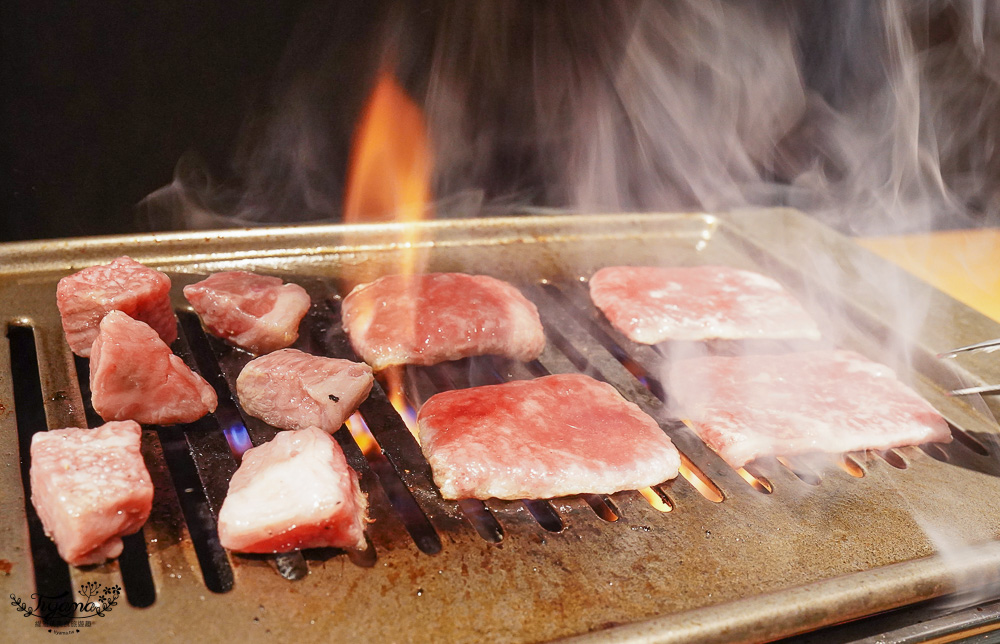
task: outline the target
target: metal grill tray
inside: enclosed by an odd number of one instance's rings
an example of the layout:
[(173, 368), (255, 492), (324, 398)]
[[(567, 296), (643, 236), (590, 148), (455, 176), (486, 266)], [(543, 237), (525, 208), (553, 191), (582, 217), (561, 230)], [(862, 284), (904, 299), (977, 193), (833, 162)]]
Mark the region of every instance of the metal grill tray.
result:
[[(277, 637), (309, 641), (540, 641), (577, 635), (619, 641), (755, 641), (791, 635), (994, 581), (1000, 562), (1000, 468), (995, 401), (949, 399), (944, 392), (957, 386), (1000, 381), (1000, 366), (979, 355), (948, 366), (932, 357), (937, 351), (1000, 335), (1000, 326), (896, 269), (798, 212), (772, 209), (725, 216), (660, 214), (458, 220), (402, 225), (321, 226), (63, 240), (0, 245), (0, 315), (9, 341), (0, 341), (0, 587), (6, 597), (73, 588), (90, 581), (126, 588), (116, 608), (73, 635), (86, 640), (272, 640)], [(272, 428), (242, 417), (228, 387), (248, 356), (204, 335), (180, 288), (213, 271), (241, 269), (273, 274), (306, 286), (315, 301), (296, 346), (316, 353), (351, 356), (339, 324), (339, 296), (354, 284), (406, 268), (422, 271), (458, 271), (493, 275), (516, 283), (539, 306), (549, 339), (540, 361), (526, 365), (488, 358), (405, 371), (407, 391), (417, 401), (441, 389), (556, 372), (583, 371), (610, 383), (654, 415), (691, 463), (692, 473), (658, 487), (669, 512), (657, 510), (636, 491), (535, 502), (447, 502), (438, 495), (418, 448), (378, 385), (361, 411), (382, 449), (366, 459), (345, 428), (336, 434), (373, 504), (369, 551), (355, 556), (331, 549), (277, 557), (229, 555), (214, 540), (214, 518), (236, 463), (224, 434), (244, 424), (256, 444), (272, 436)], [(742, 266), (770, 274), (803, 300), (837, 344), (891, 365), (950, 420), (956, 440), (949, 445), (762, 463), (751, 468), (760, 481), (757, 488), (728, 467), (677, 420), (668, 417), (658, 380), (663, 362), (676, 347), (635, 346), (609, 326), (587, 300), (585, 278), (604, 265), (679, 265), (708, 263)], [(183, 336), (172, 347), (223, 392), (219, 412), (191, 426), (144, 429), (144, 453), (157, 490), (152, 516), (139, 536), (128, 539), (123, 559), (102, 566), (67, 570), (52, 554), (24, 497), (19, 452), (35, 430), (100, 423), (86, 404), (86, 361), (73, 358), (63, 338), (55, 301), (55, 283), (63, 275), (123, 254), (170, 273)], [(0, 612), (0, 629), (19, 640), (51, 641), (50, 626), (9, 608)], [(926, 302), (927, 319), (900, 318), (889, 291)], [(711, 352), (796, 349), (794, 343), (708, 343)]]

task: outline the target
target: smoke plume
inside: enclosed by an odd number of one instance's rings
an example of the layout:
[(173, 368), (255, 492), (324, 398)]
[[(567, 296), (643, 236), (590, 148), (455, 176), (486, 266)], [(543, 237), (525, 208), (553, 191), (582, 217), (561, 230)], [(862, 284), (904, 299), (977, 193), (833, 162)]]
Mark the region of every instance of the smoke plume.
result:
[(915, 1), (733, 2), (687, 0), (675, 2), (438, 2), (416, 8), (409, 5), (332, 3), (304, 14), (269, 92), (248, 116), (228, 176), (210, 177), (194, 155), (180, 160), (174, 182), (145, 200), (142, 211), (152, 227), (173, 228), (340, 219), (353, 128), (379, 71), (387, 65), (425, 114), (434, 158), (433, 192), (438, 217), (517, 213), (550, 208), (573, 212), (716, 210), (762, 205), (794, 205), (847, 232), (901, 232), (997, 221), (1000, 203), (1000, 157), (995, 150), (1000, 130), (1000, 6), (985, 2)]

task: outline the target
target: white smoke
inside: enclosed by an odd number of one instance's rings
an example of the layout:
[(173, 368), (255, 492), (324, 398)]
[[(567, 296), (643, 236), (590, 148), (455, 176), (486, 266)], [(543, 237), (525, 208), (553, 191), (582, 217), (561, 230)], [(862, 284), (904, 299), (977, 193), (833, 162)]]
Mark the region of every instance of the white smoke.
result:
[(400, 4), (359, 18), (336, 3), (308, 14), (288, 49), (272, 91), (248, 118), (229, 176), (212, 180), (190, 159), (179, 165), (174, 183), (145, 200), (143, 212), (154, 227), (201, 227), (237, 223), (339, 220), (352, 129), (379, 66), (393, 59), (398, 78), (427, 114), (435, 164), (434, 194), (444, 205), (437, 214), (467, 216), (551, 208), (577, 212), (716, 210), (749, 205), (794, 205), (848, 232), (909, 231), (995, 220), (1000, 209), (1000, 161), (996, 149), (1000, 126), (1000, 10), (996, 3), (897, 0), (800, 3), (690, 0), (678, 2), (460, 2), (437, 4), (422, 11)]

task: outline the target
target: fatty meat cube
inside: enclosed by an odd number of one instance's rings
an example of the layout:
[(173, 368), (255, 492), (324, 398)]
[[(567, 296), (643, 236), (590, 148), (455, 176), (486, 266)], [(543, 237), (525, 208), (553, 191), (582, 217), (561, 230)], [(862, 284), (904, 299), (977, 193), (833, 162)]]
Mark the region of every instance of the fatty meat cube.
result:
[(312, 303), (306, 290), (296, 284), (286, 284), (276, 277), (259, 275), (243, 271), (214, 273), (203, 281), (184, 287), (183, 292), (209, 332), (255, 354), (264, 354), (290, 346), (298, 337), (299, 324)]
[(217, 397), (213, 388), (200, 376), (192, 371), (159, 337), (147, 324), (133, 319), (118, 311), (112, 311), (101, 321), (99, 334), (94, 343), (90, 363), (90, 379), (93, 407), (104, 420), (134, 420), (140, 423), (161, 425), (193, 422), (216, 409)]
[(100, 322), (109, 311), (116, 310), (149, 324), (167, 345), (177, 339), (177, 324), (171, 304), (169, 294), (171, 283), (169, 277), (163, 273), (147, 267), (123, 255), (106, 265), (93, 266), (61, 279), (57, 286), (57, 303), (67, 341), (75, 355), (90, 357), (92, 343), (98, 335)]
[(283, 349), (250, 361), (242, 370), (237, 380), (237, 392), (240, 403), (246, 412), (278, 428), (299, 430), (316, 425), (329, 433), (334, 433), (368, 396), (374, 381), (372, 370), (368, 365), (347, 360), (310, 355), (294, 349)]
[(366, 549), (364, 530), (367, 519), (367, 498), (360, 488), (357, 475), (348, 465), (341, 449), (332, 437), (316, 426), (294, 432), (280, 432), (269, 442), (248, 450), (233, 478), (219, 514), (218, 528), (220, 543), (229, 550), (250, 553), (275, 553), (317, 547), (334, 547), (359, 550)]
[(49, 537), (53, 539), (62, 558), (74, 566), (94, 564), (118, 557), (123, 547), (121, 537), (137, 532), (147, 520), (152, 506), (153, 486), (141, 454), (141, 429), (134, 421), (110, 422), (96, 429), (67, 428), (36, 433), (32, 438), (30, 476), (31, 500)]

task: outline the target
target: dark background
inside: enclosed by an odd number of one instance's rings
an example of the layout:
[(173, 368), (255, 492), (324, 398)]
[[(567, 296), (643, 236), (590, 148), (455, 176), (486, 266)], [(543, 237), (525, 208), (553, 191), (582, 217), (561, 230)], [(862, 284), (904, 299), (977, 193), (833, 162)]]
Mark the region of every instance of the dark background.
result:
[[(478, 190), (488, 206), (512, 195), (515, 206), (566, 207), (572, 202), (554, 188), (542, 161), (562, 170), (561, 159), (551, 153), (570, 132), (539, 132), (530, 109), (538, 87), (527, 83), (536, 62), (530, 46), (533, 37), (554, 48), (557, 72), (573, 67), (596, 80), (607, 70), (586, 68), (599, 43), (610, 59), (619, 54), (627, 30), (606, 17), (628, 14), (639, 2), (508, 2), (425, 0), (419, 3), (369, 0), (248, 0), (239, 3), (6, 0), (0, 2), (0, 129), (0, 242), (149, 230), (150, 222), (135, 206), (149, 194), (169, 184), (193, 152), (198, 172), (212, 178), (210, 210), (227, 213), (238, 198), (261, 204), (268, 221), (303, 221), (337, 216), (352, 131), (388, 43), (395, 51), (394, 74), (416, 101), (425, 94), (434, 55), (453, 61), (464, 82), (468, 136), (450, 149), (469, 148), (469, 164), (454, 163), (448, 180), (434, 187), (438, 198)], [(968, 18), (954, 6), (914, 2), (914, 41), (921, 54), (935, 54), (937, 87), (951, 88), (948, 124), (981, 112), (976, 126), (940, 149), (942, 177), (973, 216), (956, 218), (954, 226), (1000, 222), (1000, 155), (992, 144), (1000, 134), (1000, 13), (988, 16), (984, 51), (966, 47)], [(884, 31), (876, 4), (861, 0), (818, 0), (809, 3), (763, 2), (760, 6), (785, 12), (796, 36), (806, 89), (822, 104), (848, 113), (885, 85), (878, 57)], [(781, 187), (815, 163), (830, 165), (829, 177), (851, 170), (850, 160), (824, 157), (838, 148), (811, 131), (824, 122), (806, 118), (787, 138), (789, 169), (777, 163), (762, 175)], [(300, 191), (297, 151), (285, 140), (310, 142), (315, 169)], [(303, 113), (316, 136), (282, 138), (280, 127), (294, 122), (274, 116)], [(698, 207), (696, 203), (647, 203), (639, 199), (619, 209)], [(300, 200), (322, 191), (318, 206)], [(490, 144), (476, 147), (479, 135)]]
[(136, 230), (134, 207), (144, 196), (170, 182), (180, 156), (195, 149), (207, 164), (223, 176), (247, 109), (264, 94), (299, 15), (307, 3), (300, 0), (224, 3), (150, 1), (140, 2), (21, 0), (1, 4), (2, 46), (3, 161), (0, 241), (113, 233)]

